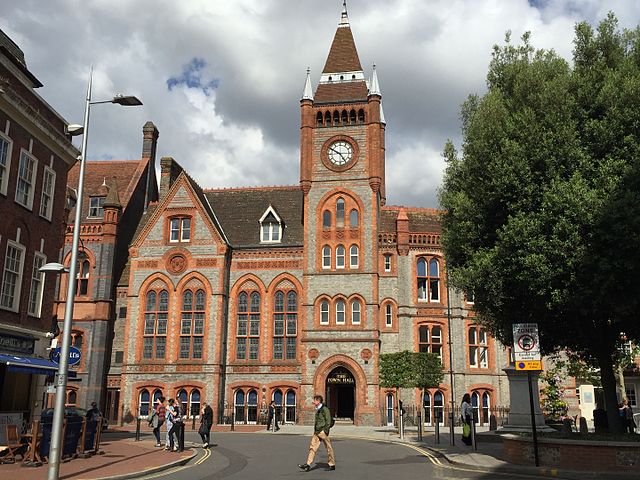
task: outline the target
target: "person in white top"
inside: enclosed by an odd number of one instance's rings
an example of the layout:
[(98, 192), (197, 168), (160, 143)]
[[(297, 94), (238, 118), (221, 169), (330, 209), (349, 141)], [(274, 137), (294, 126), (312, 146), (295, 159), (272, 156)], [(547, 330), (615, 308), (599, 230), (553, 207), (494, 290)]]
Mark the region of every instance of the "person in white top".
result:
[(470, 396), (468, 393), (464, 393), (462, 400), (461, 409), (461, 414), (463, 425), (463, 431), (462, 440), (464, 444), (468, 445), (472, 445), (471, 430), (471, 423), (473, 420), (473, 408), (471, 402)]

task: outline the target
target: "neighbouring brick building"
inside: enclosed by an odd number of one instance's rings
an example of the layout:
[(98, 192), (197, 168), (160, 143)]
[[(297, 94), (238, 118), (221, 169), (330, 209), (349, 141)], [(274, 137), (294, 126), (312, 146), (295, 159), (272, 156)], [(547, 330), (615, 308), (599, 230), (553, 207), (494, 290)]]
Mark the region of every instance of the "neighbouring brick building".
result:
[[(52, 329), (52, 313), (56, 284), (56, 275), (41, 275), (39, 268), (49, 262), (58, 262), (67, 210), (66, 201), (67, 172), (76, 161), (79, 151), (71, 144), (71, 138), (67, 133), (67, 122), (35, 90), (43, 85), (27, 67), (23, 51), (0, 29), (0, 210), (2, 217), (0, 230), (0, 413), (20, 413), (25, 417), (39, 415), (44, 397), (44, 386), (47, 375), (55, 373), (55, 366), (48, 359), (49, 340), (44, 335)], [(4, 427), (0, 439), (4, 438)]]
[[(301, 104), (300, 185), (283, 187), (203, 189), (172, 158), (161, 159), (160, 199), (146, 213), (131, 245), (129, 264), (118, 284), (118, 305), (126, 310), (126, 318), (118, 319), (109, 386), (119, 390), (119, 420), (126, 422), (149, 411), (150, 404), (160, 395), (181, 399), (188, 412), (197, 411), (204, 400), (213, 405), (218, 421), (226, 421), (233, 411), (236, 422), (257, 422), (271, 398), (277, 402), (285, 422), (312, 422), (311, 395), (323, 394), (336, 417), (367, 425), (393, 422), (396, 391), (378, 385), (378, 354), (402, 350), (429, 351), (440, 354), (446, 371), (450, 371), (449, 348), (453, 349), (454, 393), (447, 374), (445, 383), (422, 396), (417, 390), (401, 393), (405, 404), (424, 405), (429, 423), (442, 416), (452, 397), (458, 405), (463, 392), (471, 391), (483, 424), (487, 422), (489, 407), (508, 403), (508, 386), (502, 368), (508, 364), (509, 352), (474, 322), (471, 305), (461, 294), (447, 291), (438, 210), (386, 205), (385, 158), (385, 120), (376, 68), (367, 82), (357, 53), (345, 7), (315, 93), (308, 73)], [(451, 330), (448, 326), (447, 302), (452, 306)]]
[[(76, 381), (68, 381), (66, 404), (89, 409), (94, 400), (111, 416), (113, 400), (107, 390), (107, 373), (110, 363), (114, 324), (119, 313), (116, 309), (117, 280), (121, 275), (128, 260), (128, 248), (139, 222), (149, 203), (157, 201), (158, 192), (155, 168), (155, 161), (158, 131), (152, 122), (147, 122), (143, 128), (143, 142), (141, 159), (137, 160), (88, 161), (85, 166), (83, 199), (81, 207), (81, 229), (78, 250), (78, 265), (71, 337), (73, 345), (82, 351), (82, 358), (79, 364), (70, 367), (76, 374)], [(74, 229), (71, 219), (66, 228), (65, 244), (62, 254), (62, 263), (68, 267), (71, 259), (71, 246)], [(64, 318), (67, 286), (66, 282), (61, 285), (56, 309), (59, 320)], [(71, 189), (78, 188), (79, 164), (70, 169), (68, 183)], [(70, 219), (75, 218), (75, 207), (70, 213)]]

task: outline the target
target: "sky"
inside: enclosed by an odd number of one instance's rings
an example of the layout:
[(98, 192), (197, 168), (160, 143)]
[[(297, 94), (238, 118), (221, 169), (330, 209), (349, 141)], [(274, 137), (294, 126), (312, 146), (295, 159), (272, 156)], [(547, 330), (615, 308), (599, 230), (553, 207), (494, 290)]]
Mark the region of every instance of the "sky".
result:
[[(340, 18), (343, 0), (2, 0), (0, 28), (22, 48), (29, 69), (44, 85), (37, 92), (70, 123), (82, 123), (87, 82), (92, 64), (94, 69), (93, 100), (109, 99), (116, 93), (138, 96), (145, 105), (125, 108), (110, 104), (92, 106), (87, 154), (89, 160), (141, 158), (143, 124), (150, 119), (160, 131), (157, 160), (166, 155), (175, 158), (203, 188), (299, 184), (299, 104), (309, 66), (314, 91)], [(366, 78), (376, 63), (386, 119), (386, 175), (387, 205), (438, 208), (437, 192), (446, 166), (441, 154), (448, 138), (461, 148), (460, 104), (472, 93), (482, 94), (493, 45), (502, 43), (508, 30), (515, 41), (530, 30), (534, 47), (552, 49), (570, 61), (575, 23), (585, 20), (595, 26), (611, 10), (617, 15), (621, 27), (634, 28), (640, 23), (640, 2), (629, 0), (348, 0), (347, 5), (351, 27)]]

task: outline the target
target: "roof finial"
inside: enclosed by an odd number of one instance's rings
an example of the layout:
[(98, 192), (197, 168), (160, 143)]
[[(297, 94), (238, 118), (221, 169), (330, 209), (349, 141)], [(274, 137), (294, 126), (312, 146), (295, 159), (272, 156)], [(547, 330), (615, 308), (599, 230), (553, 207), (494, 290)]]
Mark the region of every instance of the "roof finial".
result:
[(373, 65), (373, 69), (371, 81), (369, 91), (369, 95), (376, 95), (381, 96), (381, 93), (378, 80), (375, 62)]
[(347, 11), (346, 0), (343, 0), (343, 7), (341, 15), (341, 19), (339, 25), (339, 27), (346, 27), (350, 26)]
[(303, 93), (302, 100), (312, 100), (313, 102), (313, 94), (311, 85), (310, 74), (310, 69), (308, 66), (307, 70), (307, 74), (304, 88)]
[(103, 182), (101, 186), (106, 187), (107, 187), (106, 181), (106, 177), (103, 177)]

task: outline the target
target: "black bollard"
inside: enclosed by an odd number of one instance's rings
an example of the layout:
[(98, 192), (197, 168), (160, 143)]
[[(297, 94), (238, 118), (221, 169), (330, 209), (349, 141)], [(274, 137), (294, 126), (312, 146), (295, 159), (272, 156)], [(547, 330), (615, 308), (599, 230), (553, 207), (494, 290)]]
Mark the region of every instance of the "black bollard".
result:
[(439, 418), (436, 414), (435, 419), (434, 428), (435, 426), (434, 433), (434, 438), (435, 444), (440, 444), (440, 425)]
[(140, 441), (140, 437), (141, 421), (140, 417), (137, 417), (136, 424), (135, 441)]
[(423, 426), (421, 417), (421, 413), (418, 409), (417, 414), (417, 419), (418, 425), (417, 436), (418, 434), (417, 440), (421, 442), (423, 438)]
[(178, 449), (180, 452), (184, 451), (184, 440), (185, 426), (184, 422), (179, 423), (178, 440)]
[(192, 415), (192, 430), (195, 430), (196, 428), (196, 415)]
[(235, 431), (235, 412), (232, 412), (231, 419), (231, 431)]

